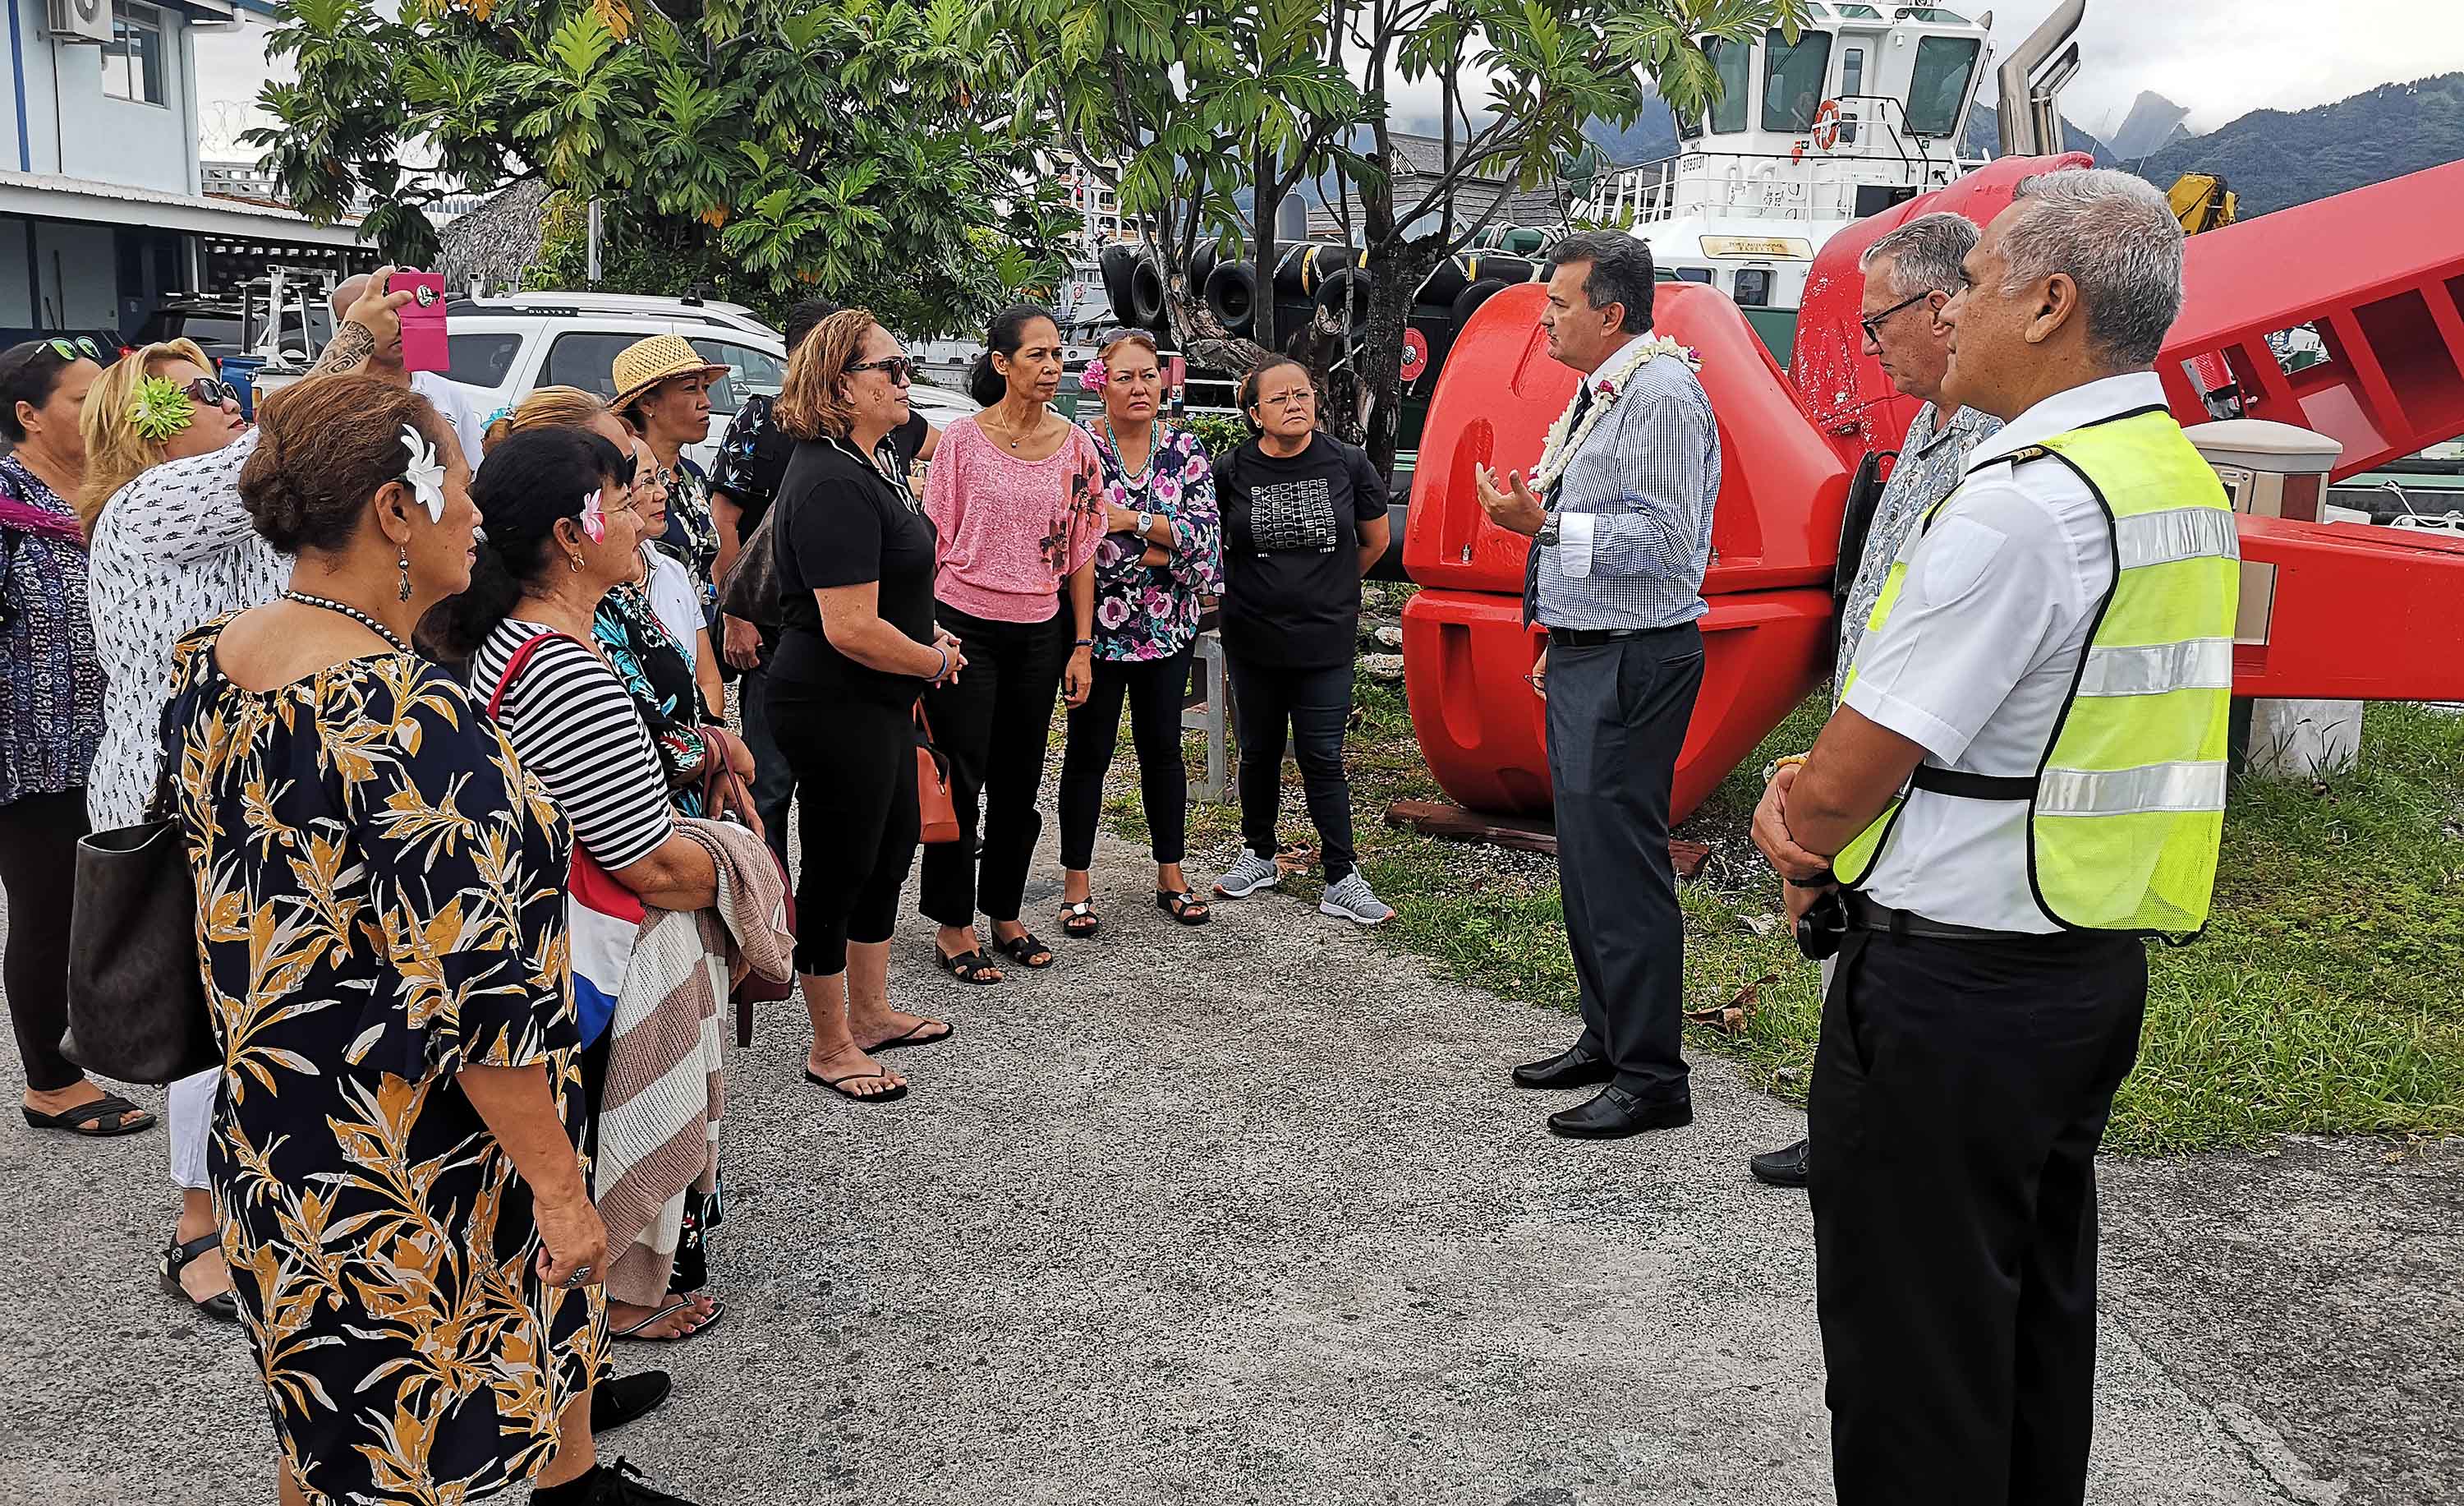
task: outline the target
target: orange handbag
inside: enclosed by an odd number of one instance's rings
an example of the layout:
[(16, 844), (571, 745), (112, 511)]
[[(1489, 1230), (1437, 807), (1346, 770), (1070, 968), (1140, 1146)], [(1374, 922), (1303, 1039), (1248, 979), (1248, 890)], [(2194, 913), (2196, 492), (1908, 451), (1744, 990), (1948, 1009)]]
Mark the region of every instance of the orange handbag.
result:
[(934, 747), (930, 725), (919, 698), (914, 709), (914, 720), (918, 732), (916, 762), (920, 822), (920, 840), (926, 844), (945, 844), (959, 841), (960, 830), (946, 758)]

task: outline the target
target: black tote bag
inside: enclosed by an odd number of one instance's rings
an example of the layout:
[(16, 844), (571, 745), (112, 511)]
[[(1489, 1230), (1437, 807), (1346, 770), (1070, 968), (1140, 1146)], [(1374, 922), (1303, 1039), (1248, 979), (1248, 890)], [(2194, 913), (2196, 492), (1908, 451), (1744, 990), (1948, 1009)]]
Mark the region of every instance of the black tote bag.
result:
[(164, 1084), (224, 1064), (204, 988), (195, 890), (182, 822), (170, 810), (167, 765), (143, 824), (87, 834), (77, 842), (69, 953), (68, 1029), (59, 1046), (71, 1062), (100, 1076), (134, 1083)]

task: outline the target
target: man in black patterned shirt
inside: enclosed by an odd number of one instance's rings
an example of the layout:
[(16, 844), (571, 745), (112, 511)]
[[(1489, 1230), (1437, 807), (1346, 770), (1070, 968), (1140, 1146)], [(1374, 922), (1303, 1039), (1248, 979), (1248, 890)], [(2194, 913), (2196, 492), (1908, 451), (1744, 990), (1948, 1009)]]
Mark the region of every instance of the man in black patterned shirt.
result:
[[(745, 540), (749, 540), (771, 507), (797, 442), (773, 422), (771, 396), (748, 394), (725, 432), (711, 480), (713, 513), (720, 533), (720, 548), (713, 579), (724, 583)], [(795, 788), (794, 776), (768, 729), (764, 662), (775, 644), (754, 622), (722, 614), (719, 650), (723, 663), (740, 673), (739, 702), (744, 739), (757, 763), (752, 795), (772, 849), (785, 861), (788, 815)], [(824, 299), (805, 299), (790, 308), (783, 334), (790, 362), (804, 341), (839, 306)], [(918, 413), (889, 438), (910, 464), (929, 459), (940, 434)]]

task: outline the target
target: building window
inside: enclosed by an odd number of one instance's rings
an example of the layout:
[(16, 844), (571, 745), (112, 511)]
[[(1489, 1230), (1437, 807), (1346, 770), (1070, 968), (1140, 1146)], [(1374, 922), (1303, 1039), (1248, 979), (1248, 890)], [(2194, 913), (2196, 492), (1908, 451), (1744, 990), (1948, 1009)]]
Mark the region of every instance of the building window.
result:
[(101, 48), (103, 92), (109, 97), (158, 105), (167, 104), (164, 72), (164, 32), (161, 12), (156, 7), (129, 0), (114, 0), (114, 39)]

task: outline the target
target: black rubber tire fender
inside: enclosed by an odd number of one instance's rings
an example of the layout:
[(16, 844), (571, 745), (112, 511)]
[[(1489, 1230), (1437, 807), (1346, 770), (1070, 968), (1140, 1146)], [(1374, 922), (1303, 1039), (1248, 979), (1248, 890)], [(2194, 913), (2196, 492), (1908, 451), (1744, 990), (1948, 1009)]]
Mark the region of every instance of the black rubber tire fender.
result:
[(1258, 292), (1255, 265), (1245, 260), (1218, 263), (1205, 278), (1202, 293), (1209, 311), (1232, 335), (1246, 336), (1254, 325)]

